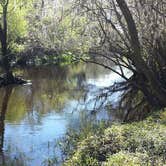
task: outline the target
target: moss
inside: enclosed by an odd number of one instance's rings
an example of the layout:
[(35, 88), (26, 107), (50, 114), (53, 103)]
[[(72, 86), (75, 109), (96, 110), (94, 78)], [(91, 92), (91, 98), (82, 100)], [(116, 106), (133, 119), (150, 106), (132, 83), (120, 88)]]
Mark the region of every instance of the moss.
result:
[(77, 146), (73, 154), (64, 164), (68, 166), (78, 165), (82, 166), (97, 165), (116, 166), (126, 165), (130, 166), (145, 165), (162, 165), (166, 164), (166, 129), (165, 120), (164, 116), (166, 111), (156, 113), (152, 116), (143, 121), (139, 122), (135, 122), (130, 124), (114, 124), (110, 127), (107, 127), (103, 132), (95, 133), (90, 131), (86, 138), (78, 141)]

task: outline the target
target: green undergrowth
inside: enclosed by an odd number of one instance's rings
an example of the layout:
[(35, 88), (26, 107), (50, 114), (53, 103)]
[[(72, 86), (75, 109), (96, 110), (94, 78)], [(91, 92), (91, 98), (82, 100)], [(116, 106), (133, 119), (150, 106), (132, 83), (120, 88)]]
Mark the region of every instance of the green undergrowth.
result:
[(75, 133), (75, 135), (71, 136), (70, 140), (73, 140), (73, 151), (68, 155), (68, 159), (64, 162), (64, 166), (116, 166), (162, 166), (166, 165), (166, 110), (164, 111), (157, 112), (143, 121), (130, 123), (131, 124), (121, 124), (117, 123), (113, 124), (109, 127), (107, 125), (99, 124), (97, 128), (95, 126), (95, 131), (91, 126), (89, 129)]

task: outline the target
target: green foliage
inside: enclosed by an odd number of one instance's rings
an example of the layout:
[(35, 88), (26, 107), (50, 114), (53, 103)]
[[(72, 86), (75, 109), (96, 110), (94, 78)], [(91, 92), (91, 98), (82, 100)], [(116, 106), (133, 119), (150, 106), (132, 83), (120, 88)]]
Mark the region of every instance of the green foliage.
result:
[(56, 7), (52, 5), (52, 1), (45, 4), (45, 8), (41, 8), (41, 3), (40, 1), (36, 1), (36, 8), (32, 9), (32, 10), (29, 14), (28, 19), (29, 17), (29, 28), (31, 39), (31, 41), (36, 42), (42, 46), (46, 48), (56, 49), (59, 54), (63, 53), (68, 54), (68, 52), (76, 53), (80, 53), (87, 52), (93, 39), (89, 36), (87, 35), (83, 35), (83, 33), (87, 31), (88, 33), (87, 18), (84, 16), (77, 16), (75, 12), (74, 14), (72, 11), (72, 5), (62, 0), (57, 2), (61, 4), (62, 5), (56, 6)]
[(98, 166), (99, 164), (99, 162), (95, 159), (89, 156), (81, 156), (83, 158), (80, 158), (80, 156), (74, 156), (76, 157), (72, 159), (74, 160), (70, 160), (72, 161), (69, 163), (64, 164), (64, 166), (70, 166), (68, 165), (77, 166)]
[(138, 153), (130, 153), (125, 151), (121, 151), (117, 153), (110, 156), (108, 160), (105, 164), (102, 165), (107, 166), (125, 166), (123, 165), (128, 166), (134, 166), (147, 165), (146, 161), (148, 160), (148, 156), (145, 152), (144, 154)]
[[(10, 14), (8, 18), (8, 41), (10, 41), (10, 47), (12, 48), (16, 48), (19, 52), (22, 48), (21, 47), (21, 39), (25, 37), (26, 37), (27, 33), (27, 23), (25, 18), (24, 18), (26, 14), (26, 10), (25, 9), (21, 9), (17, 7), (15, 9), (10, 11), (10, 9), (9, 10)], [(10, 7), (11, 8), (14, 7), (12, 3)]]
[[(27, 13), (31, 7), (32, 0), (31, 2), (31, 0), (27, 2), (28, 1), (22, 0), (11, 0), (10, 2), (9, 0), (7, 16), (8, 36), (7, 35), (8, 45), (9, 49), (13, 51), (14, 52), (21, 52), (24, 48), (24, 43), (26, 36), (27, 38), (28, 30), (27, 32), (28, 25), (26, 17)], [(2, 14), (2, 4), (0, 7), (0, 11)]]
[(67, 65), (70, 64), (77, 62), (77, 60), (73, 58), (76, 56), (71, 52), (69, 50), (68, 52), (62, 53), (58, 58), (58, 60), (61, 66)]
[[(165, 112), (161, 112), (156, 114), (141, 122), (134, 123), (128, 124), (114, 124), (110, 127), (107, 128), (103, 127), (103, 132), (93, 132), (89, 131), (84, 138), (81, 135), (81, 139), (77, 139), (78, 141), (76, 147), (76, 149), (72, 155), (68, 159), (64, 164), (65, 166), (67, 165), (69, 166), (74, 164), (72, 163), (76, 163), (79, 165), (87, 165), (90, 157), (92, 165), (96, 165), (116, 166), (120, 166), (124, 165), (131, 166), (140, 165), (138, 166), (149, 165), (162, 165), (166, 164), (166, 126), (164, 123), (165, 119), (161, 118), (163, 113), (165, 116)], [(156, 122), (156, 116), (158, 120)]]
[[(61, 5), (57, 6), (52, 4), (52, 1), (47, 1), (42, 8), (42, 2), (38, 0), (32, 0), (28, 1), (22, 0), (12, 0), (9, 1), (7, 17), (8, 32), (7, 37), (8, 45), (8, 49), (14, 53), (21, 53), (26, 56), (33, 55), (26, 59), (22, 55), (23, 61), (25, 60), (28, 65), (28, 60), (32, 62), (36, 65), (51, 64), (59, 64), (63, 65), (70, 64), (77, 59), (73, 60), (73, 56), (74, 57), (80, 58), (75, 54), (80, 55), (85, 52), (87, 52), (90, 47), (90, 44), (93, 39), (89, 36), (82, 35), (86, 30), (88, 33), (87, 22), (87, 18), (84, 16), (76, 16), (76, 14), (71, 11), (71, 4), (67, 4), (62, 1), (58, 1)], [(2, 5), (0, 5), (0, 12), (2, 12)], [(44, 50), (48, 50), (45, 53)], [(44, 48), (40, 49), (37, 48)]]

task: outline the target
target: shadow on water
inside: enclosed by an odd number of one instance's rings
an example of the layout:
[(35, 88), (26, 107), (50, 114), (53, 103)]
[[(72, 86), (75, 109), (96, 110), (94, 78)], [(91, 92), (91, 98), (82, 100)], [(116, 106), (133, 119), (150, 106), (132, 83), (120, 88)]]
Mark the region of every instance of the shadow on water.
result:
[(13, 88), (11, 87), (5, 87), (4, 92), (4, 94), (2, 98), (2, 104), (0, 114), (0, 165), (5, 165), (3, 166), (7, 165), (5, 163), (5, 157), (3, 153), (4, 138), (5, 126), (5, 117), (8, 105), (8, 104), (12, 91)]

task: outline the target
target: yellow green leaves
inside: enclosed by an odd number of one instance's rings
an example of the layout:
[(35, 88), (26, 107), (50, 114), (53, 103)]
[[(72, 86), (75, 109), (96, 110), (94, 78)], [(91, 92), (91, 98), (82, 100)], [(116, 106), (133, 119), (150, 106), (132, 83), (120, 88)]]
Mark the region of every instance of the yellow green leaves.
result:
[(166, 137), (166, 127), (163, 123), (163, 117), (165, 114), (165, 110), (163, 113), (162, 111), (147, 119), (141, 122), (137, 122), (129, 124), (114, 124), (109, 127), (103, 127), (103, 132), (97, 134), (92, 130), (82, 139), (77, 138), (79, 141), (75, 150), (72, 157), (71, 157), (66, 161), (65, 165), (72, 166), (73, 163), (78, 163), (78, 165), (84, 165), (84, 163), (89, 163), (90, 160), (91, 166), (99, 165), (106, 166), (125, 166), (123, 165), (132, 166), (157, 165), (161, 166), (165, 164), (165, 153), (166, 145), (165, 147)]

